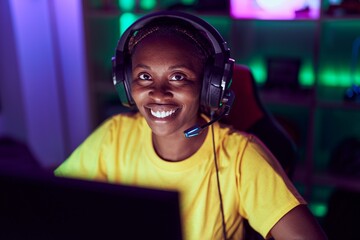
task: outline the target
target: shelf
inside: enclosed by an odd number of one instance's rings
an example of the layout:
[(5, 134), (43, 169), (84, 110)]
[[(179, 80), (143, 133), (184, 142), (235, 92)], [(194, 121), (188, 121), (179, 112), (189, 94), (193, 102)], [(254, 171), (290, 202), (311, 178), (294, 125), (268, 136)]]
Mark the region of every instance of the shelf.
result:
[(310, 91), (306, 93), (299, 93), (290, 91), (272, 90), (261, 90), (260, 97), (263, 102), (267, 104), (275, 104), (287, 106), (310, 107), (315, 103), (315, 107), (318, 108), (338, 109), (345, 110), (360, 110), (360, 102), (356, 102), (336, 100), (313, 100), (312, 96)]
[(261, 89), (260, 94), (260, 99), (266, 104), (279, 104), (287, 106), (309, 107), (311, 106), (312, 102), (312, 97), (313, 91), (309, 89), (309, 90), (292, 91), (290, 90), (282, 90)]
[(294, 182), (301, 183), (305, 183), (311, 181), (313, 186), (317, 185), (338, 188), (347, 189), (360, 192), (360, 178), (348, 177), (341, 176), (333, 174), (325, 173), (316, 173), (312, 175), (311, 179), (310, 180), (305, 166), (298, 166), (295, 172), (293, 179)]
[(324, 15), (326, 16), (321, 17), (320, 20), (325, 22), (329, 22), (346, 21), (358, 21), (360, 20), (360, 16), (344, 16), (340, 17), (332, 16), (328, 16)]
[(334, 101), (327, 100), (323, 101), (318, 101), (317, 103), (317, 107), (322, 108), (336, 109), (349, 110), (360, 110), (360, 102), (348, 102), (344, 101), (340, 102), (341, 101)]
[(347, 189), (360, 192), (360, 178), (355, 178), (340, 176), (329, 174), (324, 173), (322, 174), (315, 174), (313, 178), (314, 185), (315, 184), (316, 184), (334, 187), (345, 189)]

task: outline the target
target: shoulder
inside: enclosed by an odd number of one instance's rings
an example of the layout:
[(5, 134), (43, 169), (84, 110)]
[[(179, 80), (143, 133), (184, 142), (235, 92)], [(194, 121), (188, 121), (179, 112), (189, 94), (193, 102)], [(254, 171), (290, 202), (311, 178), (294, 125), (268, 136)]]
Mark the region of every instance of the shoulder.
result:
[(107, 119), (94, 130), (72, 153), (60, 167), (55, 170), (55, 174), (59, 176), (74, 176), (89, 179), (103, 179), (104, 177), (105, 162), (114, 160), (119, 158), (114, 156), (118, 151), (119, 146), (129, 146), (129, 144), (122, 144), (122, 143), (138, 139), (142, 128), (138, 126), (143, 124), (143, 119), (140, 114), (131, 114), (123, 114), (115, 115)]
[(215, 126), (216, 131), (215, 135), (219, 142), (228, 147), (226, 148), (229, 149), (229, 147), (233, 147), (238, 149), (244, 149), (249, 143), (252, 144), (256, 144), (257, 140), (256, 137), (248, 133), (236, 130), (232, 126), (220, 123)]
[(107, 119), (100, 125), (96, 131), (101, 130), (113, 130), (117, 131), (121, 129), (126, 130), (134, 130), (133, 128), (137, 127), (138, 128), (144, 126), (144, 119), (140, 113), (122, 113), (113, 116)]
[(241, 148), (242, 150), (250, 152), (255, 151), (253, 152), (262, 153), (260, 154), (268, 157), (266, 158), (273, 158), (272, 154), (263, 142), (256, 136), (250, 133), (239, 131), (228, 125), (220, 124), (219, 127), (219, 137), (222, 141), (226, 142), (227, 145), (230, 144), (230, 146), (234, 145)]
[(112, 116), (99, 125), (85, 140), (81, 145), (84, 146), (90, 146), (91, 148), (95, 146), (109, 146), (118, 139), (122, 138), (126, 138), (132, 133), (136, 132), (136, 129), (140, 129), (143, 121), (144, 121), (141, 115), (137, 113), (128, 113), (124, 114), (119, 114)]
[(219, 156), (220, 164), (224, 164), (224, 166), (236, 164), (235, 168), (238, 169), (240, 164), (243, 160), (244, 156), (249, 156), (249, 150), (251, 151), (251, 145), (253, 145), (255, 140), (252, 135), (245, 132), (238, 131), (228, 125), (216, 124), (214, 127), (215, 136), (215, 140)]
[(141, 114), (137, 112), (135, 113), (123, 113), (114, 115), (104, 121), (104, 124), (107, 124), (113, 126), (118, 126), (126, 124), (126, 125), (130, 125), (139, 124), (144, 120)]
[(239, 168), (241, 166), (243, 167), (249, 165), (259, 169), (259, 166), (268, 165), (276, 170), (280, 169), (279, 168), (277, 160), (271, 152), (261, 140), (254, 135), (246, 132), (238, 131), (227, 125), (223, 125), (219, 124), (217, 128), (218, 139), (220, 152), (228, 156), (232, 156), (233, 159), (236, 159), (236, 165), (237, 163)]

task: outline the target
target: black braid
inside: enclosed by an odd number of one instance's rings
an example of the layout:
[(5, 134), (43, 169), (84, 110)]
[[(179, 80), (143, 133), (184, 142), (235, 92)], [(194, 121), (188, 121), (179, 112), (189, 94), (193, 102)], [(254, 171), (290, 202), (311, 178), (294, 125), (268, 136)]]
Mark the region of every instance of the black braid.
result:
[(154, 20), (150, 22), (142, 28), (135, 32), (131, 37), (128, 44), (128, 50), (130, 54), (132, 54), (138, 43), (147, 37), (154, 34), (163, 35), (165, 36), (174, 35), (182, 38), (193, 43), (197, 51), (197, 55), (201, 57), (205, 62), (209, 56), (213, 55), (214, 50), (210, 41), (207, 37), (205, 33), (198, 29), (197, 29), (190, 24), (181, 20), (167, 17), (163, 17)]

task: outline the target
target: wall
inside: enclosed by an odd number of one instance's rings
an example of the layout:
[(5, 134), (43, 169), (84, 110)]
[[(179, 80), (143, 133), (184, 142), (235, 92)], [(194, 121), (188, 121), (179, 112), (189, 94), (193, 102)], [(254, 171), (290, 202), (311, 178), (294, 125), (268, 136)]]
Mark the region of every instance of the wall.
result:
[(1, 35), (7, 37), (1, 37), (0, 40), (0, 104), (0, 134), (5, 135), (9, 135), (21, 141), (25, 141), (27, 135), (25, 125), (25, 119), (23, 105), (23, 96), (17, 62), (17, 49), (16, 49), (14, 32), (12, 27), (12, 23), (10, 10), (9, 1), (0, 1), (0, 23)]
[(90, 132), (87, 82), (83, 33), (82, 5), (81, 0), (56, 0), (52, 1), (42, 0), (33, 1), (11, 0), (1, 1), (2, 17), (6, 23), (1, 24), (6, 33), (1, 45), (1, 59), (2, 65), (0, 73), (1, 85), (0, 93), (3, 109), (1, 114), (0, 133), (25, 142), (43, 167), (48, 168), (56, 166), (67, 157), (70, 153)]

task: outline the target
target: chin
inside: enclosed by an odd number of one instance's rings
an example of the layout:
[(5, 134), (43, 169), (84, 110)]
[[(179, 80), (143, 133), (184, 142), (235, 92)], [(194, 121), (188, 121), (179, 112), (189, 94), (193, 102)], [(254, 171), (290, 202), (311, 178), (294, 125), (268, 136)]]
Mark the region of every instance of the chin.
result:
[(166, 127), (157, 126), (155, 127), (150, 125), (150, 127), (152, 131), (153, 134), (160, 137), (174, 136), (179, 135), (183, 135), (183, 132), (181, 131), (177, 131), (169, 129), (164, 128)]

